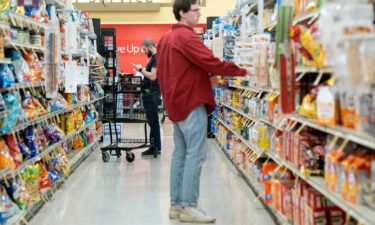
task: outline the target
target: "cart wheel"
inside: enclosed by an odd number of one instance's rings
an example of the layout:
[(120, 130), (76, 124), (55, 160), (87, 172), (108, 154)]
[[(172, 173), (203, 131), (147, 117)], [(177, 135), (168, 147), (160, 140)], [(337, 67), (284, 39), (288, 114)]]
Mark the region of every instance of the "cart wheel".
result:
[(110, 156), (108, 152), (103, 152), (102, 155), (102, 160), (105, 162), (109, 162), (110, 158)]
[(135, 155), (134, 154), (130, 152), (131, 153), (127, 153), (126, 158), (126, 160), (130, 163), (134, 161), (135, 159)]

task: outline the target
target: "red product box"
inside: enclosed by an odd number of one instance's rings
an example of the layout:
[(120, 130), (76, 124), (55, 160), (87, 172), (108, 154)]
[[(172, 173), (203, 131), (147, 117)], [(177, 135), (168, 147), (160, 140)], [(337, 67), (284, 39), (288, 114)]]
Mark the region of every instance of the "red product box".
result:
[(327, 220), (326, 214), (326, 210), (324, 209), (315, 209), (315, 210), (309, 207), (308, 208), (308, 225), (328, 225)]
[(302, 222), (302, 213), (301, 209), (302, 199), (300, 195), (298, 194), (296, 189), (294, 189), (292, 190), (293, 198), (293, 225), (303, 225)]
[(301, 167), (301, 153), (303, 150), (303, 146), (307, 144), (309, 141), (309, 137), (307, 133), (302, 133), (299, 135), (294, 135), (294, 139), (293, 154), (293, 163), (296, 168), (300, 169)]
[(284, 155), (283, 159), (290, 162), (291, 160), (291, 151), (293, 144), (293, 140), (292, 136), (293, 136), (292, 132), (288, 131), (289, 132), (285, 132), (285, 146), (286, 148), (284, 150)]
[(283, 183), (281, 188), (282, 192), (281, 199), (282, 197), (281, 213), (284, 215), (291, 221), (293, 220), (293, 202), (292, 191), (293, 185), (288, 183), (287, 184)]
[(345, 223), (345, 212), (339, 208), (337, 207), (329, 207), (327, 210), (327, 215), (328, 225), (344, 225)]
[(315, 210), (316, 209), (325, 209), (326, 207), (326, 201), (325, 197), (321, 194), (317, 192), (314, 190), (313, 190), (309, 192), (308, 201), (308, 206)]

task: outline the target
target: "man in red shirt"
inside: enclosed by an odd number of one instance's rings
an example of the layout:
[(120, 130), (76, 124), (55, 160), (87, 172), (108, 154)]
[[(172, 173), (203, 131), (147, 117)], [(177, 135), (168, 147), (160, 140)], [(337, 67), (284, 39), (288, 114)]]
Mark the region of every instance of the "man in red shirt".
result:
[(197, 24), (201, 15), (198, 0), (174, 0), (173, 11), (178, 23), (172, 26), (172, 30), (163, 36), (158, 45), (157, 77), (159, 82), (163, 98), (169, 117), (173, 122), (175, 147), (172, 158), (170, 185), (171, 205), (169, 217), (173, 219), (179, 219), (183, 222), (214, 223), (215, 219), (197, 207), (199, 195), (199, 184), (202, 165), (205, 159), (206, 151), (207, 116), (215, 109), (215, 104), (209, 74), (232, 76), (241, 76), (250, 75), (246, 70), (238, 67), (234, 63), (219, 61), (192, 30)]

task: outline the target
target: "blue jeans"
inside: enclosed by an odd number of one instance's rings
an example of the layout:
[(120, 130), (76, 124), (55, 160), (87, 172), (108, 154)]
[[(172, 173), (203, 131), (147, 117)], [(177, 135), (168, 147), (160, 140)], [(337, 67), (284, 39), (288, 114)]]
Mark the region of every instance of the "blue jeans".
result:
[(159, 151), (161, 151), (161, 146), (160, 127), (158, 113), (158, 107), (160, 99), (160, 92), (154, 92), (150, 93), (144, 93), (142, 96), (143, 103), (146, 115), (147, 121), (150, 127), (150, 140), (154, 139), (155, 148), (156, 146)]
[(171, 205), (180, 205), (184, 207), (193, 206), (197, 206), (199, 195), (200, 175), (201, 176), (202, 165), (206, 157), (206, 151), (207, 153), (206, 144), (207, 122), (207, 113), (204, 105), (201, 105), (193, 110), (184, 121), (174, 123), (174, 139), (175, 147), (172, 158), (170, 185)]

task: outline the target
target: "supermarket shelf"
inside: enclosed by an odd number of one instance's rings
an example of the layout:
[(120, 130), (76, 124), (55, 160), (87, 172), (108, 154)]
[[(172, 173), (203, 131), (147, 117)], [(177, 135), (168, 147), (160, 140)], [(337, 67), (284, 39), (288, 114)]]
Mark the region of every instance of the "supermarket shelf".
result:
[(234, 163), (233, 158), (221, 144), (217, 139), (218, 138), (215, 138), (215, 142), (217, 145), (223, 152), (227, 157), (228, 159), (237, 170), (240, 174), (241, 176), (248, 185), (252, 190), (256, 196), (260, 196), (261, 202), (263, 206), (264, 206), (266, 210), (272, 214), (269, 215), (281, 225), (291, 225), (293, 224), (289, 222), (285, 216), (283, 216), (273, 208), (269, 205), (265, 203), (265, 201), (264, 197), (261, 193), (261, 188), (255, 183), (259, 183), (252, 178), (248, 176), (244, 170), (240, 167)]
[(229, 87), (236, 88), (240, 89), (253, 91), (256, 92), (266, 92), (271, 93), (280, 94), (280, 91), (276, 90), (277, 89), (268, 88), (264, 88), (248, 87), (242, 86), (231, 84), (229, 84)]
[(0, 91), (18, 90), (21, 89), (32, 88), (36, 88), (44, 86), (44, 82), (42, 81), (38, 81), (40, 82), (31, 82), (19, 83), (15, 83), (10, 86), (11, 87), (5, 88), (1, 88)]
[(238, 109), (232, 106), (230, 106), (222, 102), (219, 102), (219, 103), (227, 108), (228, 108), (236, 112), (246, 118), (253, 121), (258, 122), (262, 122), (270, 126), (274, 127), (274, 128), (283, 131), (281, 130), (285, 130), (284, 129), (278, 125), (275, 124), (265, 119), (260, 117), (256, 118), (243, 112), (243, 110)]
[(271, 31), (275, 30), (277, 25), (277, 21), (273, 21), (275, 22), (272, 22), (269, 24), (265, 26), (264, 25), (264, 30), (267, 31)]
[(346, 139), (353, 142), (375, 150), (375, 137), (368, 135), (368, 134), (351, 129), (340, 126), (324, 126), (317, 124), (317, 122), (313, 119), (308, 118), (298, 115), (289, 115), (291, 116), (286, 116), (290, 119), (310, 127), (321, 131), (330, 134), (337, 136), (341, 138)]
[(10, 22), (13, 26), (22, 27), (20, 28), (27, 27), (30, 29), (30, 30), (38, 32), (43, 31), (46, 29), (47, 25), (44, 23), (37, 20), (35, 20), (30, 17), (16, 13), (17, 12), (7, 12), (9, 13), (5, 13), (9, 16)]
[(8, 48), (14, 48), (20, 50), (29, 50), (41, 53), (43, 53), (45, 52), (45, 48), (40, 46), (34, 46), (30, 44), (23, 44), (7, 39), (5, 41), (5, 47)]
[(3, 58), (1, 59), (0, 60), (0, 64), (11, 64), (12, 63), (11, 59), (7, 58)]
[[(90, 151), (97, 143), (103, 134), (100, 132), (91, 144), (79, 150), (76, 150), (78, 154), (70, 155), (68, 156), (70, 161), (71, 167), (71, 172), (67, 176), (62, 179), (60, 179), (53, 184), (52, 187), (45, 189), (47, 190), (42, 190), (42, 194), (47, 200), (51, 198), (55, 193), (60, 186), (64, 183), (66, 178), (70, 176), (88, 156), (92, 151)], [(40, 200), (29, 205), (26, 209), (21, 211), (17, 214), (10, 218), (7, 222), (7, 224), (15, 225), (22, 224), (26, 225), (28, 221), (34, 217), (35, 215), (47, 202)]]
[(323, 177), (306, 177), (292, 165), (290, 163), (280, 159), (269, 152), (267, 152), (271, 159), (272, 159), (280, 165), (282, 165), (292, 171), (295, 175), (299, 177), (319, 192), (323, 195), (333, 203), (349, 214), (359, 222), (364, 225), (375, 225), (375, 210), (372, 209), (366, 206), (360, 205), (355, 205), (344, 201), (339, 194), (326, 190), (325, 181)]
[(218, 118), (217, 120), (225, 127), (231, 132), (237, 136), (237, 138), (238, 138), (251, 149), (255, 152), (260, 156), (263, 156), (265, 151), (253, 145), (247, 140), (246, 140), (234, 130), (227, 124), (222, 120)]
[(298, 67), (297, 67), (295, 72), (298, 73), (331, 73), (329, 74), (333, 73), (333, 68), (329, 67), (324, 68), (310, 67), (300, 66)]
[[(283, 160), (279, 158), (270, 152), (268, 151), (263, 151), (263, 153), (279, 164), (287, 168), (293, 172), (295, 176), (297, 176), (313, 187), (315, 189), (322, 194), (336, 205), (345, 211), (362, 224), (365, 225), (375, 225), (374, 217), (375, 219), (375, 210), (372, 209), (366, 206), (360, 205), (355, 205), (344, 201), (339, 194), (334, 193), (327, 190), (325, 186), (325, 181), (323, 177), (306, 177), (297, 169), (290, 163)], [(245, 144), (254, 151), (257, 152), (261, 151), (258, 146), (253, 146), (252, 144), (245, 140), (236, 132), (228, 125), (222, 120), (218, 119), (219, 122), (234, 134)]]
[(293, 24), (295, 25), (306, 21), (314, 18), (319, 16), (319, 11), (313, 11), (315, 12), (311, 12), (305, 15), (298, 17), (293, 20)]
[(45, 151), (41, 153), (37, 156), (24, 162), (23, 163), (20, 167), (13, 171), (12, 171), (5, 175), (7, 176), (8, 175), (12, 177), (14, 177), (21, 173), (21, 172), (29, 166), (35, 163), (48, 154), (53, 150), (60, 146), (61, 144), (66, 142), (77, 134), (83, 131), (87, 128), (93, 125), (98, 119), (95, 119), (95, 120), (81, 128), (80, 128), (77, 130), (68, 134), (60, 141), (48, 147)]
[(3, 35), (9, 32), (10, 32), (10, 27), (9, 23), (1, 21), (0, 22), (0, 34), (4, 34)]
[(101, 97), (99, 98), (98, 98), (89, 102), (85, 102), (72, 105), (63, 110), (58, 110), (60, 111), (53, 112), (41, 117), (34, 120), (23, 123), (11, 129), (10, 132), (0, 134), (0, 136), (4, 135), (18, 132), (28, 127), (45, 121), (54, 117), (56, 117), (61, 114), (69, 112), (80, 107), (94, 103), (106, 97)]

